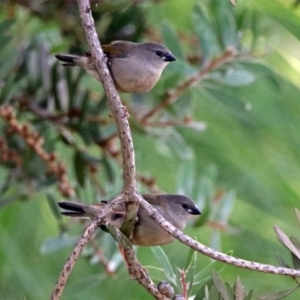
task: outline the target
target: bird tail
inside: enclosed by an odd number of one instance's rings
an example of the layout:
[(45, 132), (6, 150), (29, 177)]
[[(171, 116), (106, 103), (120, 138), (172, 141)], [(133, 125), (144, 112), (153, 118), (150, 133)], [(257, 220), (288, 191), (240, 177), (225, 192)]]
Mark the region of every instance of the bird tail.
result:
[(76, 62), (74, 61), (79, 58), (80, 58), (80, 56), (71, 54), (58, 54), (54, 56), (60, 61), (64, 62), (63, 66), (68, 67), (73, 67), (77, 66)]
[(85, 205), (80, 203), (74, 202), (58, 202), (59, 207), (68, 211), (65, 211), (61, 212), (62, 214), (63, 215), (71, 217), (88, 217), (88, 216), (85, 211)]

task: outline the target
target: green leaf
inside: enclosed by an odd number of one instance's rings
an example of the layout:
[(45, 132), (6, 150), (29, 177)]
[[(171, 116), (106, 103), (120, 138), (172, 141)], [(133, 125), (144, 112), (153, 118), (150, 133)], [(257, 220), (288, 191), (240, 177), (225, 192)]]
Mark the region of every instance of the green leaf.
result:
[(99, 0), (96, 4), (92, 6), (92, 10), (94, 11), (105, 12), (114, 12), (119, 11), (125, 9), (134, 4), (134, 0)]
[(193, 290), (194, 282), (196, 281), (197, 277), (196, 273), (197, 271), (196, 263), (197, 261), (197, 252), (192, 249), (189, 249), (193, 251), (193, 254), (192, 259), (190, 262), (190, 263), (187, 268), (184, 269), (188, 272), (187, 282), (189, 282), (190, 289), (188, 291), (188, 296), (192, 296), (193, 294)]
[(212, 278), (215, 286), (217, 290), (221, 295), (222, 299), (227, 300), (229, 300), (226, 288), (225, 288), (224, 284), (218, 274), (214, 269), (212, 272)]
[(254, 74), (246, 70), (233, 69), (232, 68), (228, 69), (227, 69), (225, 73), (221, 72), (214, 72), (210, 74), (210, 78), (219, 83), (224, 85), (233, 87), (246, 86), (251, 84), (255, 81), (255, 77)]
[(234, 300), (238, 300), (240, 299), (236, 299), (234, 296), (234, 292), (233, 287), (232, 288), (228, 282), (224, 282), (226, 283), (224, 284), (227, 292), (228, 298), (229, 300), (234, 299)]
[(176, 59), (180, 59), (183, 60), (185, 59), (184, 56), (180, 42), (180, 40), (177, 35), (173, 28), (172, 28), (167, 24), (163, 24), (161, 27), (162, 36), (164, 41), (164, 43), (173, 54), (175, 55)]
[(213, 58), (220, 56), (222, 52), (212, 25), (210, 21), (204, 17), (206, 15), (204, 6), (198, 3), (195, 7), (192, 17), (193, 22), (195, 31), (200, 41), (200, 44), (204, 61), (209, 61)]
[(46, 195), (48, 203), (52, 212), (56, 218), (57, 219), (62, 219), (62, 217), (61, 213), (57, 204), (58, 201), (57, 200), (51, 193), (47, 193)]
[(195, 170), (195, 160), (191, 159), (193, 160), (189, 160), (184, 163), (182, 163), (179, 169), (177, 179), (177, 193), (187, 195), (192, 195), (193, 188), (195, 184), (196, 175)]
[(167, 135), (163, 138), (166, 145), (181, 159), (188, 160), (186, 159), (190, 159), (194, 156), (191, 149), (181, 134), (173, 128), (173, 129), (168, 131), (169, 134)]
[(241, 279), (238, 277), (237, 277), (234, 287), (234, 292), (235, 298), (233, 299), (238, 300), (243, 300), (245, 296), (245, 293)]
[(206, 300), (206, 291), (213, 285), (213, 281), (212, 278), (209, 278), (201, 287), (196, 294), (196, 295), (194, 300), (203, 300), (205, 298)]
[(42, 243), (40, 248), (40, 252), (43, 254), (51, 254), (56, 252), (65, 248), (74, 247), (79, 238), (78, 236), (72, 237), (67, 236), (67, 235), (64, 234), (56, 237), (50, 237), (45, 239)]
[(281, 257), (279, 253), (276, 253), (276, 256), (278, 261), (280, 265), (280, 266), (288, 268), (290, 267), (285, 263), (283, 258)]
[[(292, 253), (292, 257), (293, 265), (294, 269), (295, 269), (299, 270), (300, 268), (300, 259)], [(298, 239), (293, 236), (291, 236), (290, 239), (294, 246), (299, 250), (300, 250), (300, 243)]]
[(277, 237), (281, 243), (291, 251), (294, 255), (300, 259), (300, 250), (296, 248), (290, 240), (286, 235), (279, 227), (275, 225), (274, 228), (275, 231), (277, 235)]
[(212, 285), (210, 288), (208, 296), (208, 300), (223, 300), (222, 296), (218, 290), (217, 289), (215, 285)]
[(151, 247), (151, 250), (154, 255), (158, 261), (160, 265), (163, 269), (168, 280), (169, 281), (176, 285), (177, 284), (176, 279), (176, 275), (172, 266), (167, 256), (163, 250), (160, 246), (155, 246), (157, 247)]
[(116, 177), (116, 173), (112, 163), (107, 154), (103, 153), (102, 157), (102, 161), (103, 165), (108, 181), (112, 183), (115, 179)]
[(228, 8), (223, 6), (217, 5), (216, 10), (216, 20), (219, 34), (220, 34), (222, 41), (223, 46), (223, 50), (225, 50), (229, 47), (232, 47), (236, 45), (236, 37), (237, 33), (236, 28), (236, 22), (231, 9)]
[(245, 300), (250, 300), (252, 298), (253, 290), (249, 290), (251, 291), (248, 293), (244, 299)]
[(206, 205), (202, 211), (201, 209), (201, 214), (196, 220), (193, 224), (193, 227), (200, 227), (204, 225), (207, 221), (209, 218), (211, 212), (211, 208), (210, 207)]
[(231, 5), (236, 6), (235, 0), (229, 0), (231, 4)]
[(186, 260), (184, 270), (188, 270), (190, 268), (193, 263), (195, 259), (195, 254), (196, 254), (195, 250), (194, 250), (191, 248), (190, 247)]
[(77, 101), (81, 103), (80, 111), (79, 122), (79, 126), (83, 121), (84, 123), (84, 117), (86, 112), (88, 111), (90, 102), (90, 93), (89, 91), (85, 91), (85, 92), (80, 94), (79, 97), (80, 99)]
[(299, 288), (299, 286), (295, 286), (297, 287), (291, 289), (275, 292), (259, 296), (257, 296), (257, 299), (260, 300), (277, 300), (282, 299), (288, 296), (293, 293), (293, 292)]
[(108, 231), (117, 242), (120, 245), (124, 248), (128, 249), (132, 249), (133, 248), (132, 244), (128, 238), (117, 228), (108, 223), (106, 223), (105, 226)]
[(81, 186), (83, 187), (84, 186), (86, 173), (85, 162), (82, 155), (82, 152), (81, 152), (77, 150), (75, 151), (74, 160), (74, 167), (77, 180), (80, 185)]
[(122, 225), (120, 229), (123, 234), (128, 237), (129, 237), (134, 228), (134, 227), (136, 223), (139, 206), (135, 204), (131, 203), (127, 204), (126, 205), (126, 214), (123, 221)]
[(2, 39), (2, 35), (6, 35), (10, 28), (15, 22), (15, 19), (13, 18), (9, 18), (11, 19), (7, 19), (0, 23), (0, 35)]
[(278, 22), (284, 27), (286, 28), (287, 32), (294, 35), (299, 41), (300, 39), (300, 33), (298, 29), (300, 25), (300, 21), (298, 16), (289, 6), (284, 3), (285, 2), (281, 3), (278, 1), (264, 1), (254, 0), (254, 3), (256, 3), (256, 7), (262, 11), (265, 15), (267, 13), (269, 16)]
[(300, 251), (300, 243), (298, 239), (296, 237), (292, 236), (291, 235), (290, 239), (294, 246)]
[(300, 226), (300, 211), (296, 208), (295, 207), (295, 213), (299, 224)]
[(292, 252), (291, 254), (292, 256), (293, 268), (297, 270), (300, 270), (300, 261)]

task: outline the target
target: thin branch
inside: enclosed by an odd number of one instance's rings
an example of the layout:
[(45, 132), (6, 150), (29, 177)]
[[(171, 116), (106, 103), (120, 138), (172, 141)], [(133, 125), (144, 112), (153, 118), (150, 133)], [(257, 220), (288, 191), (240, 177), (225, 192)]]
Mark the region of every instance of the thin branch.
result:
[(168, 300), (168, 298), (163, 295), (158, 291), (157, 287), (152, 281), (149, 276), (147, 272), (140, 264), (136, 257), (135, 252), (131, 249), (127, 249), (125, 247), (123, 253), (126, 258), (126, 262), (128, 269), (129, 273), (133, 279), (136, 279), (142, 286), (146, 288), (149, 293), (153, 295), (156, 299), (163, 300)]
[(89, 225), (77, 243), (71, 254), (70, 254), (58, 279), (50, 299), (53, 300), (59, 300), (66, 283), (69, 276), (73, 268), (75, 263), (82, 251), (84, 247), (91, 238), (97, 229), (99, 224), (101, 223), (101, 220), (97, 221), (95, 220)]
[(121, 144), (121, 148), (123, 159), (123, 174), (124, 186), (125, 200), (128, 200), (126, 196), (132, 196), (136, 187), (135, 176), (135, 160), (133, 148), (133, 144), (129, 124), (127, 119), (126, 110), (122, 104), (120, 97), (116, 89), (112, 78), (106, 63), (106, 59), (102, 50), (95, 28), (95, 24), (91, 12), (90, 4), (88, 0), (77, 0), (82, 24), (91, 53), (95, 68), (101, 79), (103, 79), (103, 86), (109, 101), (108, 101), (117, 126), (118, 131)]
[(134, 226), (138, 209), (138, 205), (134, 195), (136, 189), (135, 170), (135, 160), (133, 143), (129, 124), (127, 119), (128, 115), (127, 109), (123, 106), (120, 98), (106, 63), (106, 59), (102, 50), (95, 28), (95, 24), (92, 15), (89, 0), (77, 0), (78, 4), (81, 21), (91, 53), (95, 69), (102, 81), (104, 89), (106, 93), (111, 110), (116, 123), (120, 140), (123, 163), (123, 187), (124, 199), (126, 203), (126, 214), (122, 225), (121, 230), (126, 236), (129, 236)]
[(287, 268), (269, 265), (259, 263), (245, 260), (228, 255), (212, 249), (200, 243), (195, 240), (184, 234), (167, 221), (147, 202), (144, 201), (139, 203), (147, 212), (153, 220), (154, 220), (164, 229), (181, 242), (185, 244), (196, 251), (216, 260), (222, 262), (242, 268), (265, 273), (281, 275), (289, 276), (294, 277), (300, 277), (300, 270), (291, 269)]

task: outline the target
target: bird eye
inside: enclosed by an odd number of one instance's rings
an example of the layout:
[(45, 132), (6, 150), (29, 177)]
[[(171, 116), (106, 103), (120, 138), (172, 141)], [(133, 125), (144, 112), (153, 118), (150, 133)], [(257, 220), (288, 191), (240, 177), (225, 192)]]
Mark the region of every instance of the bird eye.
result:
[(163, 55), (162, 51), (156, 51), (156, 54), (161, 57)]
[(188, 205), (184, 203), (183, 202), (182, 207), (185, 209), (189, 208), (188, 207)]

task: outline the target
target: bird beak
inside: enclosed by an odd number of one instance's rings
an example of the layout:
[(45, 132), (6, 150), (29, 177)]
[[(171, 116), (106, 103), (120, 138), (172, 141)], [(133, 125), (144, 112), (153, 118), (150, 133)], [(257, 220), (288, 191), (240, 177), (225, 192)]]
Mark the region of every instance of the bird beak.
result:
[(189, 208), (188, 211), (189, 214), (196, 215), (200, 215), (201, 213), (200, 209), (195, 205), (193, 208)]
[(165, 56), (164, 55), (163, 60), (167, 62), (171, 62), (176, 60), (175, 56), (170, 52)]

